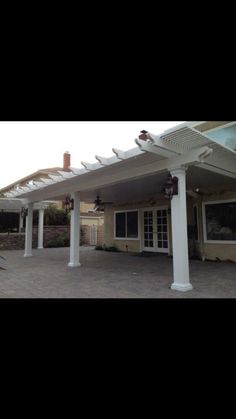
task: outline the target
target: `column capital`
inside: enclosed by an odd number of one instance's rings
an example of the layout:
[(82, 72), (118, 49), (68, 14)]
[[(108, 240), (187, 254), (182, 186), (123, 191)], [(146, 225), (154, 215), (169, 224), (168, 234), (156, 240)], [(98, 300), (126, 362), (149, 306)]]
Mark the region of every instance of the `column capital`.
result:
[(189, 167), (184, 166), (180, 166), (175, 168), (170, 169), (170, 172), (172, 176), (175, 176), (179, 174), (185, 174), (188, 168)]

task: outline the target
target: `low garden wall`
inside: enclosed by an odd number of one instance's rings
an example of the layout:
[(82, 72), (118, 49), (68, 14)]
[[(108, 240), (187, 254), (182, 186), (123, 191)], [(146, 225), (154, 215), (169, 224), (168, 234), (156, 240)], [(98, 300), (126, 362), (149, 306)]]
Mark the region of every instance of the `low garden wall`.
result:
[[(70, 225), (63, 225), (55, 226), (52, 225), (48, 226), (44, 226), (44, 234), (43, 247), (62, 247), (70, 245)], [(24, 249), (25, 243), (25, 233), (13, 233), (0, 233), (0, 250), (15, 250)], [(81, 245), (85, 244), (90, 245), (90, 226), (85, 225), (81, 227), (81, 234), (80, 243)], [(103, 226), (99, 226), (97, 229), (97, 242), (93, 245), (103, 245)], [(32, 247), (37, 249), (38, 239), (38, 227), (33, 227), (33, 236)]]
[[(63, 225), (59, 226), (44, 226), (44, 234), (43, 247), (56, 247), (56, 243), (63, 245), (69, 245), (70, 233), (70, 225)], [(25, 243), (25, 233), (0, 233), (0, 249), (5, 250), (13, 250), (24, 249)], [(33, 227), (33, 234), (32, 247), (37, 249), (38, 239), (38, 227)]]

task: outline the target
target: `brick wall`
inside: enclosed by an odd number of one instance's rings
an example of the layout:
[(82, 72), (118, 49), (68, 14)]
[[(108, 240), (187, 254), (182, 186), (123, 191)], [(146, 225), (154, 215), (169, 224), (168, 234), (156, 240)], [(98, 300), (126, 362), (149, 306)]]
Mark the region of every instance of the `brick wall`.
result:
[[(5, 250), (13, 250), (24, 249), (25, 243), (25, 233), (0, 233), (0, 249)], [(44, 242), (43, 244), (45, 248), (48, 241), (60, 236), (64, 236), (68, 238), (70, 237), (70, 225), (65, 225), (63, 226), (44, 226)], [(32, 247), (37, 249), (38, 232), (38, 228), (33, 226), (33, 236)]]
[[(0, 233), (0, 250), (13, 250), (24, 249), (25, 243), (25, 233)], [(64, 225), (62, 226), (44, 226), (44, 242), (43, 244), (45, 248), (47, 246), (47, 242), (61, 236), (65, 237), (69, 239), (70, 237), (70, 225)], [(90, 245), (90, 226), (81, 226), (82, 230), (84, 233), (81, 237), (81, 245), (85, 244)], [(103, 229), (103, 225), (97, 227), (97, 245), (102, 245), (104, 242)], [(38, 228), (33, 226), (33, 238), (32, 247), (37, 249), (38, 232)]]
[(24, 249), (25, 237), (24, 233), (10, 233), (9, 235), (6, 233), (1, 233), (0, 236), (0, 250), (13, 250)]

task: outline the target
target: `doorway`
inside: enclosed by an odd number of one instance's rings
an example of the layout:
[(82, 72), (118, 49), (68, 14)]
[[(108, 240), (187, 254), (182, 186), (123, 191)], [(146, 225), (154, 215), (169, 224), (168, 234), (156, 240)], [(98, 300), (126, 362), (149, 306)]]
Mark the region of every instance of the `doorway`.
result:
[(169, 253), (168, 223), (168, 209), (165, 207), (158, 207), (154, 208), (143, 209), (143, 250), (146, 251), (154, 252)]

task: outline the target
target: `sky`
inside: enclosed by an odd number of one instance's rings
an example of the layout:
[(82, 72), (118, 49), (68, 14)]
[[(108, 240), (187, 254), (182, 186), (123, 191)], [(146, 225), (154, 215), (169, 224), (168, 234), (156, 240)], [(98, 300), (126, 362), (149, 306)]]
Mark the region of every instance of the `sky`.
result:
[(24, 122), (0, 122), (0, 143), (1, 147), (0, 182), (0, 189), (40, 169), (54, 167), (63, 165), (63, 153), (68, 150), (71, 155), (71, 167), (82, 168), (81, 161), (93, 163), (97, 161), (94, 156), (97, 155), (108, 157), (114, 156), (112, 149), (114, 147), (124, 151), (136, 147), (134, 140), (138, 137), (140, 131), (144, 129), (156, 135), (160, 134), (165, 130), (184, 122), (185, 121), (135, 121), (95, 122), (91, 121), (55, 122)]

